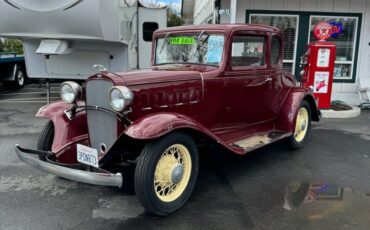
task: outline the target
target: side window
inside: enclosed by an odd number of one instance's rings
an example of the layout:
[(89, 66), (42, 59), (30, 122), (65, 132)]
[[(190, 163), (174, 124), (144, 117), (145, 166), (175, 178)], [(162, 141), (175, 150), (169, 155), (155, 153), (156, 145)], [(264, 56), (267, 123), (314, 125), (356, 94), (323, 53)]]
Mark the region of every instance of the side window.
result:
[(154, 22), (144, 22), (143, 25), (143, 40), (147, 42), (151, 42), (152, 41), (152, 37), (155, 30), (157, 30), (159, 27), (158, 23)]
[(271, 65), (274, 65), (279, 64), (280, 59), (281, 55), (280, 50), (281, 52), (281, 39), (279, 37), (275, 36), (272, 38), (271, 47)]
[(232, 44), (231, 66), (234, 67), (258, 66), (263, 66), (265, 63), (265, 41), (266, 41), (265, 37), (259, 36), (246, 36), (238, 35), (233, 37)]

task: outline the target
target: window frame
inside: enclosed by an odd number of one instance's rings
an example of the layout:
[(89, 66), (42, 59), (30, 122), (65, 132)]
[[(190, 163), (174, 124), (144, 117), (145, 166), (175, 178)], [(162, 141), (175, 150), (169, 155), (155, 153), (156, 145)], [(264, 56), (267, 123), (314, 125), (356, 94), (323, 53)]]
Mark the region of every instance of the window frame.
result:
[[(270, 37), (270, 54), (270, 58), (269, 63), (270, 61), (270, 65), (272, 68), (281, 67), (282, 67), (283, 61), (284, 60), (283, 57), (284, 53), (283, 46), (283, 40), (281, 35), (277, 33), (272, 33)], [(277, 37), (279, 40), (280, 47), (279, 52), (279, 59), (278, 63), (272, 63), (272, 55), (271, 57), (272, 49), (272, 42), (275, 37)]]
[[(259, 69), (267, 69), (269, 60), (268, 61), (267, 49), (267, 45), (269, 41), (269, 37), (268, 34), (264, 33), (259, 33), (248, 31), (235, 31), (231, 34), (230, 39), (229, 50), (228, 61), (228, 65), (231, 70), (234, 71), (252, 70)], [(264, 65), (256, 66), (232, 66), (232, 56), (233, 40), (235, 36), (240, 36), (259, 37), (263, 37), (264, 39)]]
[(250, 14), (273, 15), (299, 15), (299, 28), (297, 29), (299, 37), (296, 45), (297, 47), (297, 51), (295, 65), (295, 69), (294, 76), (300, 81), (300, 76), (299, 59), (299, 55), (303, 55), (305, 52), (307, 44), (308, 44), (307, 35), (309, 28), (309, 18), (312, 14), (313, 16), (320, 15), (332, 16), (343, 17), (358, 17), (357, 27), (357, 31), (355, 45), (355, 52), (353, 70), (352, 78), (344, 79), (337, 79), (337, 78), (332, 81), (335, 83), (355, 83), (356, 79), (358, 75), (358, 71), (360, 63), (357, 61), (360, 57), (360, 52), (359, 50), (360, 46), (361, 32), (363, 29), (363, 24), (362, 22), (364, 15), (363, 13), (352, 13), (338, 12), (336, 13), (324, 11), (320, 12), (316, 11), (300, 11), (278, 10), (253, 10), (245, 9), (245, 22), (249, 23)]
[(295, 45), (293, 53), (293, 59), (284, 59), (284, 57), (282, 57), (282, 64), (287, 63), (292, 64), (292, 69), (291, 73), (293, 73), (294, 75), (296, 68), (296, 64), (295, 64), (297, 60), (297, 50), (298, 46), (297, 45), (298, 41), (299, 23), (300, 18), (299, 14), (283, 14), (263, 13), (250, 13), (249, 16), (248, 22), (250, 23), (252, 19), (252, 16), (266, 16), (285, 17), (296, 17), (297, 19), (295, 35), (295, 39), (294, 43)]
[(352, 79), (354, 74), (354, 69), (355, 63), (354, 63), (356, 52), (356, 44), (358, 33), (359, 19), (358, 17), (348, 16), (338, 16), (326, 15), (322, 14), (324, 15), (310, 15), (309, 22), (308, 41), (308, 45), (310, 42), (310, 36), (312, 28), (311, 27), (311, 21), (313, 17), (320, 17), (333, 19), (338, 18), (343, 18), (356, 19), (356, 24), (354, 33), (354, 37), (353, 44), (354, 44), (352, 53), (352, 57), (353, 57), (351, 61), (339, 61), (335, 60), (335, 64), (344, 64), (351, 65), (350, 72), (351, 73), (350, 76), (346, 77), (337, 77), (333, 76), (333, 80), (343, 80)]
[[(224, 44), (223, 46), (220, 64), (218, 66), (214, 65), (207, 65), (217, 68), (223, 68), (224, 64), (224, 61), (226, 58), (225, 54), (227, 45), (227, 37), (224, 31), (220, 30), (206, 30), (205, 32), (209, 35), (218, 35), (223, 36), (224, 40)], [(160, 66), (164, 64), (158, 64), (157, 61), (157, 56), (156, 51), (158, 44), (158, 39), (163, 38), (165, 38), (167, 34), (167, 31), (166, 33), (162, 33), (154, 34), (153, 38), (152, 55), (152, 66)], [(176, 36), (181, 35), (179, 36), (185, 35), (183, 36), (195, 34), (193, 35), (196, 35), (203, 31), (201, 30), (194, 30), (192, 31), (182, 31), (170, 32), (169, 31), (168, 36)], [(175, 64), (177, 63), (173, 63), (171, 64)]]

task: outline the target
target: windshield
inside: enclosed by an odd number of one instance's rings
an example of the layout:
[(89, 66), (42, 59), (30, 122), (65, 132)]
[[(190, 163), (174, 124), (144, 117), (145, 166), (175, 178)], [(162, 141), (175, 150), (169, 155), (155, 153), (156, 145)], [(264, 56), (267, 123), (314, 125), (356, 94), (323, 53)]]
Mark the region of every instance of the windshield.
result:
[(191, 34), (187, 35), (181, 34), (176, 35), (174, 34), (168, 34), (164, 37), (158, 38), (156, 42), (155, 57), (155, 65), (174, 64), (201, 64), (208, 65), (219, 66), (221, 62), (223, 52), (224, 40), (224, 35), (220, 34), (206, 34), (208, 33), (203, 31), (198, 34)]

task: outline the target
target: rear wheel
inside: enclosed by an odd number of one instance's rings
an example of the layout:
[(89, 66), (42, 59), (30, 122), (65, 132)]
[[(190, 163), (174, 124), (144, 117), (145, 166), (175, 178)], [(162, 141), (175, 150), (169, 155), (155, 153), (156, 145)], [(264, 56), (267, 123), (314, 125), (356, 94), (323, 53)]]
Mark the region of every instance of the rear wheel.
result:
[(311, 111), (309, 103), (306, 101), (302, 101), (302, 102), (296, 116), (296, 120), (295, 127), (293, 135), (288, 138), (287, 141), (290, 148), (294, 150), (299, 149), (303, 147), (306, 141), (311, 129)]
[[(49, 120), (46, 124), (41, 132), (41, 133), (38, 140), (37, 149), (43, 151), (51, 151), (54, 137), (54, 126), (53, 122)], [(40, 156), (39, 159), (45, 161), (46, 159), (46, 158)]]
[(173, 133), (161, 139), (147, 144), (142, 151), (137, 164), (135, 172), (135, 192), (140, 202), (147, 211), (153, 215), (164, 216), (170, 214), (183, 206), (189, 198), (194, 188), (197, 178), (199, 161), (197, 147), (191, 137), (181, 133)]

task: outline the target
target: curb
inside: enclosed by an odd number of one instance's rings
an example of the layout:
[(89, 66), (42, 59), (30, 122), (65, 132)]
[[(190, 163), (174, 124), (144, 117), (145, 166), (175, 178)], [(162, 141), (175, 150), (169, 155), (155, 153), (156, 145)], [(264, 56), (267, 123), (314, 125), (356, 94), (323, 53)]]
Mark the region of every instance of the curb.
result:
[(352, 105), (352, 110), (339, 111), (331, 110), (333, 109), (325, 110), (321, 110), (322, 116), (322, 118), (352, 118), (360, 116), (361, 112), (361, 110), (359, 107), (353, 106)]

